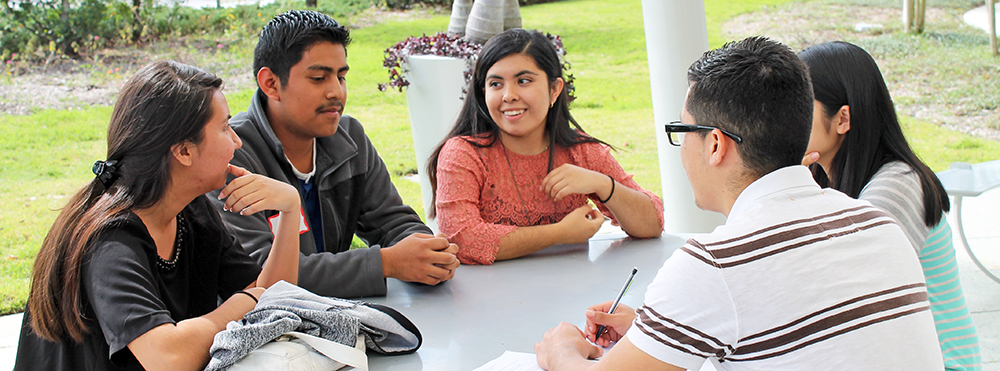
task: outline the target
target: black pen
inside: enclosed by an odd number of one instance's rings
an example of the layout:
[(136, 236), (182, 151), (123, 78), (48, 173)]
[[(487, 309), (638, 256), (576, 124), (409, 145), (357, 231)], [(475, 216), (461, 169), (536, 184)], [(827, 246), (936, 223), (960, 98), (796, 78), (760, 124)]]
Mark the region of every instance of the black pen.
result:
[[(631, 284), (633, 279), (637, 272), (637, 268), (635, 266), (632, 271), (617, 297), (614, 301), (608, 313), (613, 315), (622, 298), (627, 291)], [(597, 330), (596, 334), (595, 339), (599, 338), (605, 330), (605, 325), (600, 325)]]

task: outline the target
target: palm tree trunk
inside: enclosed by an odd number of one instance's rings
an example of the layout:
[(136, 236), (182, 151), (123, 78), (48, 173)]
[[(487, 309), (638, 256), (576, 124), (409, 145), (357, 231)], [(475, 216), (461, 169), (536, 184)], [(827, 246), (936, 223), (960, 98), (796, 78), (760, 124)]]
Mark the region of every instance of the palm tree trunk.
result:
[(522, 28), (522, 22), (521, 17), (519, 11), (519, 4), (518, 0), (506, 0), (504, 7), (504, 24), (503, 29), (506, 30), (514, 28)]
[(486, 42), (489, 38), (503, 31), (504, 27), (504, 0), (476, 0), (471, 9), (468, 23), (466, 27), (466, 39), (472, 42), (482, 44)]
[(448, 28), (448, 34), (451, 36), (464, 35), (466, 31), (466, 27), (471, 9), (473, 5), (473, 0), (454, 0)]

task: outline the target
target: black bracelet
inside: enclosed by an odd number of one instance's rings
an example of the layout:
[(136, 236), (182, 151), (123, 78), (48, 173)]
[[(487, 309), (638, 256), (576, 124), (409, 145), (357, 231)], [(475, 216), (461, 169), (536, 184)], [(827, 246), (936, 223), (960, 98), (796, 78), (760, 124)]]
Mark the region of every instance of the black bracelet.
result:
[(611, 178), (612, 183), (612, 187), (611, 191), (606, 199), (602, 200), (598, 200), (602, 203), (606, 203), (610, 200), (614, 193), (615, 189), (615, 181), (613, 177), (609, 175), (608, 176), (610, 180)]
[(239, 294), (241, 293), (246, 295), (250, 297), (254, 300), (255, 304), (259, 303), (258, 299), (252, 294), (244, 290), (239, 290), (241, 291), (237, 291), (233, 294)]

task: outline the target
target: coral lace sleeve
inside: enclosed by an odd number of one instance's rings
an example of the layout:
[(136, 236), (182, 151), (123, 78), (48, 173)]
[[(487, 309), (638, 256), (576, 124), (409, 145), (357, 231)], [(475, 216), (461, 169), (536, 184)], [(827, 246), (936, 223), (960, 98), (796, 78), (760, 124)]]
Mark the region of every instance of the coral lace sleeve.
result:
[[(627, 173), (612, 155), (608, 146), (596, 143), (584, 143), (576, 146), (571, 152), (577, 165), (612, 177), (619, 183), (627, 187), (641, 192), (647, 195), (653, 204), (658, 219), (658, 223), (662, 229), (664, 223), (662, 199), (655, 194), (643, 188), (633, 180), (633, 175)], [(618, 222), (607, 207), (594, 195), (588, 196), (603, 214), (612, 219), (612, 224), (618, 226)]]
[(453, 137), (445, 144), (440, 153), (437, 171), (436, 210), (438, 226), (451, 242), (456, 243), (459, 247), (458, 257), (463, 264), (492, 264), (496, 256), (500, 239), (515, 230), (517, 226), (489, 223), (483, 220), (480, 213), (480, 200), (487, 174), (485, 165), (477, 152), (477, 148), (460, 137)]

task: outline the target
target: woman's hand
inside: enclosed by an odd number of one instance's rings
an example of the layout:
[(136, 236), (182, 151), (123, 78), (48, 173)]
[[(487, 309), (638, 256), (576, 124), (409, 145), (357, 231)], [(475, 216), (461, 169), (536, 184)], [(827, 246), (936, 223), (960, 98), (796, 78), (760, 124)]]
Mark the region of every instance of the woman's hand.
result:
[(541, 186), (541, 190), (557, 201), (571, 194), (597, 194), (598, 198), (602, 200), (606, 199), (612, 192), (612, 183), (614, 180), (604, 174), (570, 164), (564, 164), (553, 170), (543, 179)]
[(295, 188), (289, 184), (262, 175), (254, 174), (243, 168), (229, 164), (228, 171), (237, 177), (227, 185), (219, 194), (219, 199), (226, 199), (224, 210), (239, 213), (243, 215), (250, 215), (263, 210), (275, 210), (288, 213), (300, 214), (300, 198)]
[(254, 174), (243, 168), (229, 164), (228, 171), (237, 177), (220, 191), (218, 199), (225, 199), (224, 211), (237, 212), (241, 215), (250, 215), (265, 210), (276, 210), (280, 212), (277, 222), (272, 228), (274, 235), (271, 249), (268, 254), (267, 261), (257, 279), (256, 286), (268, 287), (281, 280), (297, 285), (299, 259), (299, 237), (297, 233), (302, 213), (298, 191), (291, 185), (262, 175)]
[(820, 157), (820, 156), (819, 152), (807, 152), (804, 156), (801, 164), (807, 167), (814, 163), (818, 162)]
[[(586, 308), (586, 320), (585, 337), (596, 344), (606, 348), (612, 342), (616, 342), (622, 338), (630, 327), (635, 317), (635, 311), (628, 306), (620, 303), (614, 313), (608, 313), (613, 303), (612, 300)], [(603, 324), (606, 328), (600, 338), (596, 337), (597, 328)]]
[(579, 207), (566, 216), (557, 224), (562, 228), (564, 240), (559, 242), (567, 244), (580, 243), (585, 243), (599, 230), (605, 219), (603, 215), (597, 210), (588, 204)]

